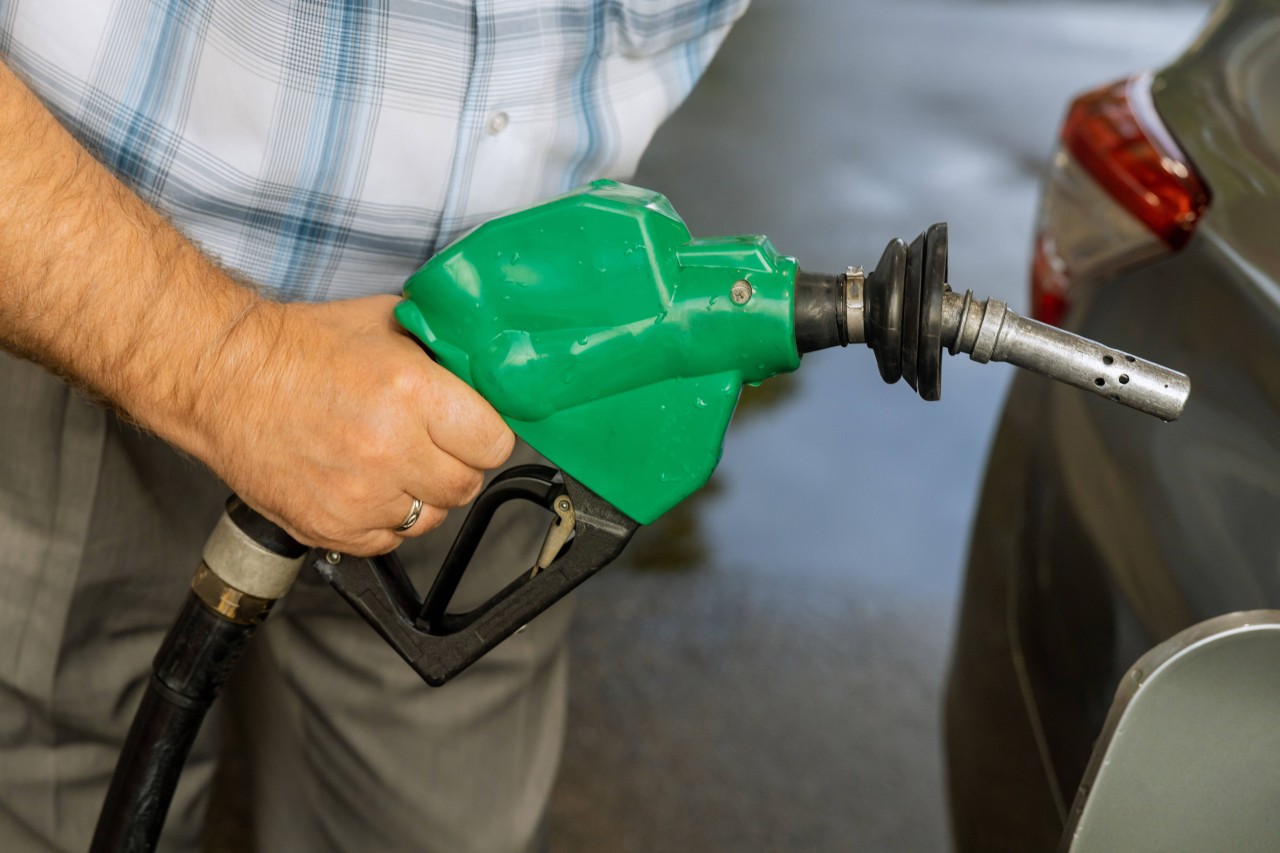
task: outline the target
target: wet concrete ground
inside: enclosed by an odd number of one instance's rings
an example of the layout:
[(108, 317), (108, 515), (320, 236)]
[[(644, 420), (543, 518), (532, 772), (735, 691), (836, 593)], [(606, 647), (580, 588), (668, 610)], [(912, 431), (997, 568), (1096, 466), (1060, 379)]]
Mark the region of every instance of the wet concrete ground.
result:
[[(866, 349), (809, 355), (798, 373), (750, 390), (730, 432), (723, 462), (710, 488), (641, 534), (627, 555), (580, 590), (569, 741), (552, 815), (551, 849), (560, 853), (620, 851), (941, 850), (947, 847), (939, 705), (967, 533), (986, 448), (1011, 367), (952, 360), (944, 366), (943, 401), (925, 404), (904, 384), (884, 386)], [(950, 221), (950, 281), (1023, 309), (1037, 178), (1071, 94), (1173, 58), (1206, 15), (1204, 4), (903, 0), (845, 3), (757, 0), (688, 104), (658, 135), (635, 182), (666, 192), (696, 235), (764, 233), (810, 270), (839, 271), (852, 262), (872, 267), (890, 236), (912, 237), (933, 221)]]

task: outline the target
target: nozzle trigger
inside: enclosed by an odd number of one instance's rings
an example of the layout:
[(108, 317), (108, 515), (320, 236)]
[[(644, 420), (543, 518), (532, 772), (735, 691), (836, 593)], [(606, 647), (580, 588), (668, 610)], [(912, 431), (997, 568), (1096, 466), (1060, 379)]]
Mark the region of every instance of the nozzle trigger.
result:
[(558, 556), (573, 535), (575, 523), (575, 514), (572, 501), (566, 493), (554, 500), (553, 509), (556, 515), (549, 528), (537, 561), (530, 576), (536, 576), (538, 572), (549, 567)]

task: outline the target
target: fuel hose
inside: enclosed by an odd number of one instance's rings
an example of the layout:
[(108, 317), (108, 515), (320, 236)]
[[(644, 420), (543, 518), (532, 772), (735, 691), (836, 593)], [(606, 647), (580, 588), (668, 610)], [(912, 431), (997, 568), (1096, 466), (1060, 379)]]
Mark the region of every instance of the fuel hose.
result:
[(153, 662), (152, 673), (109, 786), (90, 849), (92, 853), (144, 853), (156, 847), (181, 772), (206, 713), (237, 664), (257, 626), (265, 620), (273, 603), (287, 592), (302, 565), (307, 549), (233, 495), (205, 547), (203, 558), (192, 581), (192, 587)]

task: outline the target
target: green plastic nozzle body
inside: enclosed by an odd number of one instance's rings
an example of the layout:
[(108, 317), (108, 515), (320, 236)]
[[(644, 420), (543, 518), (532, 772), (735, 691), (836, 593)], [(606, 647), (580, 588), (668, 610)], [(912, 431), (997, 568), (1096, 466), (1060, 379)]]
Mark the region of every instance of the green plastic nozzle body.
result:
[(639, 523), (649, 523), (707, 482), (721, 456), (725, 432), (742, 387), (799, 367), (794, 330), (795, 259), (780, 255), (763, 236), (744, 236), (695, 240), (667, 200), (659, 194), (610, 181), (599, 181), (564, 196), (487, 222), (442, 250), (407, 281), (396, 315), (401, 324), (424, 343), (445, 367), (471, 385), (504, 417), (515, 433), (556, 465)]

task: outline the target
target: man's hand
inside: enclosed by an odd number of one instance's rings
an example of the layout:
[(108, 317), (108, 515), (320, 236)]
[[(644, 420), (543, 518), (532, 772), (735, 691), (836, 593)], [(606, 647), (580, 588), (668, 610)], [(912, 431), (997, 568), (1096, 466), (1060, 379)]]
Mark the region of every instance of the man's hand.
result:
[(439, 523), (445, 511), (474, 497), (484, 469), (504, 462), (514, 439), (495, 412), (474, 391), (432, 362), (392, 321), (390, 295), (322, 305), (273, 304), (231, 277), (90, 157), (9, 70), (0, 63), (0, 346), (40, 363), (115, 405), (140, 425), (205, 462), (247, 501), (306, 543), (365, 555), (392, 550), (401, 539), (393, 530), (407, 517), (415, 497), (425, 504), (421, 518), (404, 535), (418, 535)]
[[(448, 509), (468, 503), (480, 490), (484, 470), (502, 465), (511, 451), (515, 438), (495, 411), (471, 388), (437, 364), (392, 320), (395, 297), (380, 296), (323, 304), (257, 304), (218, 345), (204, 355), (196, 374), (194, 423), (198, 424), (197, 453), (247, 502), (282, 525), (303, 542), (364, 556), (394, 549), (404, 536), (417, 536), (440, 524)], [(415, 497), (425, 504), (420, 518), (407, 532), (393, 532), (409, 512)]]

